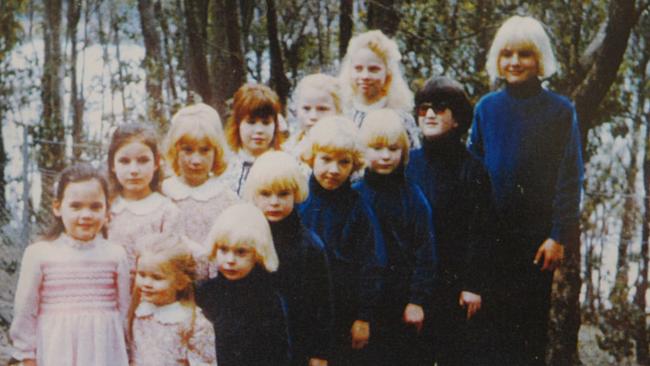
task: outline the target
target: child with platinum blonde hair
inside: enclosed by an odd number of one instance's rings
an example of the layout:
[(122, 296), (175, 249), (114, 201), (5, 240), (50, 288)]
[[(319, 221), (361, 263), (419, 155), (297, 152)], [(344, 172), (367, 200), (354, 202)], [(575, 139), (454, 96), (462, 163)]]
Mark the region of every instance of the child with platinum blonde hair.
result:
[(579, 224), (581, 191), (583, 176), (580, 133), (575, 107), (567, 98), (542, 87), (541, 79), (550, 77), (557, 69), (549, 38), (540, 22), (532, 17), (514, 16), (505, 21), (495, 35), (486, 66), (492, 80), (498, 78), (505, 81), (505, 87), (482, 97), (476, 106), (469, 144), (470, 151), (483, 162), (491, 180), (497, 232), (499, 242), (498, 251), (489, 254), (500, 265), (495, 272), (494, 308), (496, 343), (494, 364), (544, 364), (553, 272), (562, 263), (565, 245), (576, 245), (580, 236)]
[(409, 156), (409, 143), (406, 131), (397, 113), (389, 109), (381, 109), (368, 112), (360, 132), (362, 142), (366, 148), (365, 158), (368, 167), (362, 181), (355, 183), (353, 187), (372, 208), (377, 216), (385, 242), (388, 262), (380, 306), (375, 317), (377, 326), (374, 335), (374, 365), (411, 365), (434, 364), (427, 361), (429, 347), (426, 338), (421, 335), (425, 323), (430, 324), (430, 313), (436, 270), (436, 256), (432, 210), (430, 205), (421, 189), (404, 175)]
[(214, 219), (226, 208), (239, 201), (238, 196), (222, 182), (222, 174), (227, 168), (224, 134), (218, 114), (212, 107), (204, 104), (198, 104), (183, 108), (174, 115), (164, 143), (166, 159), (175, 174), (163, 182), (162, 193), (172, 199), (181, 211), (181, 220), (184, 234), (188, 236), (194, 242), (203, 243)]
[(363, 167), (363, 152), (358, 135), (358, 130), (351, 120), (339, 116), (323, 118), (311, 129), (307, 138), (308, 146), (303, 155), (303, 160), (310, 165), (313, 171), (309, 182), (310, 196), (299, 206), (299, 213), (305, 225), (316, 233), (323, 240), (330, 264), (333, 282), (338, 285), (333, 288), (333, 307), (334, 311), (333, 346), (330, 363), (339, 364), (369, 362), (367, 346), (374, 326), (370, 322), (380, 301), (386, 257), (382, 234), (374, 213), (358, 193), (351, 188), (350, 175)]
[(279, 263), (270, 229), (266, 219), (259, 209), (250, 203), (239, 203), (228, 208), (216, 219), (205, 242), (211, 246), (211, 256), (217, 263), (219, 275), (203, 283), (197, 290), (197, 303), (203, 310), (207, 318), (214, 324), (218, 364), (222, 366), (243, 365), (288, 365), (290, 356), (286, 316), (280, 296), (274, 288), (271, 273), (278, 269)]
[(270, 151), (261, 155), (253, 165), (244, 188), (244, 197), (255, 204), (262, 211), (269, 223), (280, 265), (277, 271), (273, 273), (273, 284), (286, 301), (288, 312), (289, 335), (292, 340), (293, 365), (326, 365), (330, 343), (331, 321), (331, 280), (328, 262), (323, 242), (316, 234), (303, 225), (294, 206), (306, 200), (308, 193), (307, 179), (303, 174), (295, 158), (286, 152)]
[(410, 113), (413, 107), (413, 95), (403, 77), (400, 69), (401, 55), (396, 42), (388, 37), (378, 30), (372, 30), (353, 37), (350, 41), (345, 56), (343, 60), (339, 77), (342, 93), (344, 108), (347, 114), (353, 119), (357, 126), (361, 126), (365, 116), (369, 111), (384, 108), (393, 109), (399, 114), (409, 136), (413, 148), (419, 147), (419, 132), (416, 124)]

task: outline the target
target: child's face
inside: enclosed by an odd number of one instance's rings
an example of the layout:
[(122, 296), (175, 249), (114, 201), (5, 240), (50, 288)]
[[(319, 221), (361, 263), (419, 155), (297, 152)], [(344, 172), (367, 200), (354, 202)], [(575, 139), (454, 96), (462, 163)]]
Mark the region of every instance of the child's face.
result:
[(314, 157), (313, 168), (313, 174), (318, 183), (325, 189), (330, 190), (334, 190), (338, 188), (344, 183), (346, 182), (353, 170), (353, 157), (351, 153), (343, 151), (328, 152), (324, 151), (318, 151)]
[(398, 141), (393, 141), (389, 144), (381, 143), (378, 142), (369, 144), (367, 148), (365, 157), (367, 160), (371, 170), (379, 174), (391, 174), (400, 164), (402, 156), (402, 149)]
[(255, 157), (263, 153), (269, 149), (273, 140), (275, 128), (274, 119), (273, 115), (265, 118), (259, 118), (253, 119), (249, 117), (243, 119), (240, 124), (239, 133), (243, 149)]
[(101, 184), (95, 179), (90, 180), (68, 183), (64, 190), (62, 201), (56, 201), (53, 206), (53, 211), (55, 216), (61, 218), (66, 234), (77, 240), (87, 241), (95, 238), (96, 234), (100, 231), (106, 220), (106, 196)]
[(367, 103), (372, 103), (383, 97), (383, 90), (387, 77), (386, 65), (374, 52), (367, 48), (363, 48), (356, 51), (351, 59), (352, 69), (352, 82), (358, 92), (362, 94)]
[(117, 150), (114, 156), (113, 171), (122, 188), (122, 195), (128, 199), (142, 199), (151, 193), (150, 184), (158, 167), (157, 162), (151, 149), (146, 145), (138, 141), (134, 141), (123, 145)]
[(433, 140), (445, 135), (452, 130), (458, 127), (458, 125), (453, 116), (451, 109), (442, 103), (433, 104), (426, 102), (418, 106), (418, 124), (425, 138), (429, 140)]
[(294, 206), (294, 192), (289, 189), (278, 189), (262, 188), (255, 193), (253, 199), (253, 203), (262, 211), (269, 222), (277, 222), (282, 220), (289, 216), (293, 210)]
[(336, 108), (334, 100), (331, 94), (325, 91), (311, 87), (307, 87), (300, 92), (297, 111), (297, 117), (303, 130), (307, 131), (319, 120), (324, 117), (329, 116), (336, 115)]
[(187, 184), (191, 186), (198, 186), (202, 184), (209, 178), (209, 174), (213, 168), (215, 156), (215, 149), (207, 139), (198, 140), (192, 139), (182, 139), (177, 144), (178, 158), (178, 164), (180, 171), (180, 175)]
[(154, 255), (144, 255), (139, 258), (137, 266), (137, 271), (135, 281), (135, 285), (140, 291), (142, 300), (146, 301), (158, 306), (166, 305), (176, 301), (178, 289), (175, 283), (175, 276), (171, 273), (163, 268), (163, 261)]
[(239, 280), (246, 277), (256, 265), (256, 253), (253, 247), (246, 245), (239, 245), (217, 244), (216, 260), (219, 272), (228, 280)]
[(539, 67), (537, 57), (534, 51), (528, 47), (520, 46), (508, 46), (501, 50), (498, 59), (498, 70), (500, 75), (505, 79), (508, 84), (519, 84), (529, 80), (535, 78), (539, 75)]

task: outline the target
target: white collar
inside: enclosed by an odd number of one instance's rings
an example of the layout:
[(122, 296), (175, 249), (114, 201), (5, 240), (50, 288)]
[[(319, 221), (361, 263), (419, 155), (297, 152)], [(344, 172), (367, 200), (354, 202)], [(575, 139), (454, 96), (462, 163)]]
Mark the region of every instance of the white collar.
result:
[(136, 215), (147, 215), (159, 209), (165, 202), (167, 198), (157, 192), (153, 192), (143, 199), (133, 201), (124, 199), (122, 196), (118, 196), (113, 203), (110, 210), (114, 213), (120, 213), (127, 210)]
[(135, 310), (136, 317), (141, 318), (151, 316), (157, 321), (163, 324), (175, 324), (184, 322), (193, 315), (191, 308), (184, 306), (178, 301), (166, 305), (158, 306), (149, 302), (142, 301)]
[(256, 158), (243, 148), (240, 148), (237, 153), (236, 157), (239, 162), (248, 162), (253, 163), (256, 159)]
[(75, 239), (71, 237), (65, 233), (61, 233), (56, 241), (62, 245), (67, 246), (77, 249), (88, 250), (96, 247), (98, 243), (103, 243), (104, 239), (101, 237), (101, 233), (98, 232), (94, 238), (90, 240), (86, 241)]
[(354, 98), (353, 105), (355, 109), (363, 112), (367, 112), (383, 108), (387, 105), (388, 100), (386, 96), (371, 104), (364, 104), (360, 98)]
[(185, 183), (177, 176), (173, 176), (163, 181), (163, 193), (173, 200), (182, 200), (190, 197), (199, 201), (207, 201), (222, 193), (226, 187), (218, 179), (218, 177), (212, 177), (202, 184), (195, 187), (190, 186)]

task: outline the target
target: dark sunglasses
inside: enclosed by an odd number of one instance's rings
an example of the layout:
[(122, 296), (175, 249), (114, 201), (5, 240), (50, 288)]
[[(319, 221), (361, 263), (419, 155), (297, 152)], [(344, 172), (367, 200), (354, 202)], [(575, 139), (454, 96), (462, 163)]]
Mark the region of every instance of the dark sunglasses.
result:
[(435, 103), (435, 104), (426, 102), (428, 103), (423, 103), (418, 106), (417, 109), (418, 116), (422, 117), (426, 116), (428, 110), (431, 109), (437, 114), (442, 113), (447, 109), (450, 108), (448, 104), (444, 102)]

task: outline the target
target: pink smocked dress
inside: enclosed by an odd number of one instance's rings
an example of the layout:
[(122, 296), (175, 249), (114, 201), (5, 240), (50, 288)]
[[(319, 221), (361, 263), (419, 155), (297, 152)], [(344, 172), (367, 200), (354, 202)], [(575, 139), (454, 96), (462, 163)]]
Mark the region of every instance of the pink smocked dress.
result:
[(145, 198), (137, 201), (129, 201), (118, 196), (111, 206), (110, 215), (110, 222), (108, 228), (108, 237), (114, 243), (122, 245), (126, 249), (131, 271), (135, 270), (136, 259), (139, 253), (137, 247), (138, 239), (148, 234), (165, 233), (184, 235), (183, 227), (181, 223), (180, 210), (170, 199), (157, 192), (153, 192)]
[(128, 365), (124, 327), (126, 314), (129, 304), (129, 278), (127, 257), (123, 248), (99, 238), (87, 242), (77, 241), (64, 234), (52, 242), (37, 242), (27, 247), (23, 257), (15, 299), (14, 316), (10, 331), (14, 349), (13, 357), (19, 360), (36, 359), (38, 366), (76, 366), (80, 365), (109, 366)]
[(177, 302), (162, 306), (157, 306), (147, 302), (141, 302), (135, 312), (135, 317), (133, 321), (133, 341), (131, 345), (131, 358), (133, 366), (179, 366), (183, 365), (198, 366), (217, 366), (214, 329), (212, 325), (197, 306), (196, 315), (192, 328), (192, 309)]

